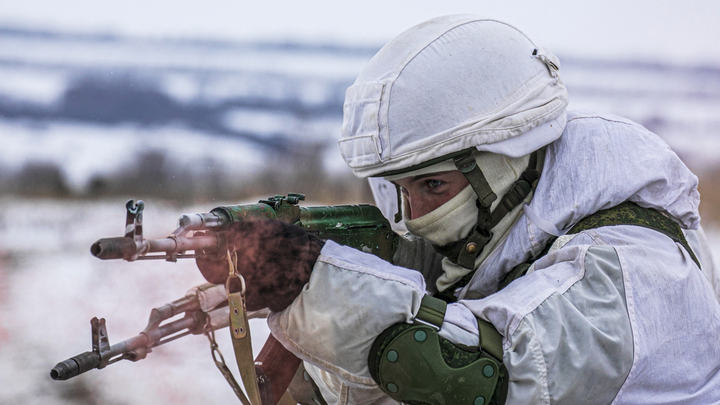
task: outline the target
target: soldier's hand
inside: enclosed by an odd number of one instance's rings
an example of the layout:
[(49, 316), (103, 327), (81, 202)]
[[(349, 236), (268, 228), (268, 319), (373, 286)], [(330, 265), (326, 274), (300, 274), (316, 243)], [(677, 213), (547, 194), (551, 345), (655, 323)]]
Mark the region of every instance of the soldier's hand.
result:
[[(227, 243), (229, 248), (237, 253), (237, 271), (244, 277), (246, 284), (246, 301), (248, 310), (258, 310), (266, 307), (275, 312), (285, 309), (300, 293), (303, 287), (309, 280), (310, 274), (324, 244), (322, 240), (306, 232), (300, 227), (275, 220), (259, 220), (238, 222), (227, 233)], [(200, 271), (209, 283), (224, 284), (228, 277), (229, 269), (227, 259), (197, 258), (196, 262)]]

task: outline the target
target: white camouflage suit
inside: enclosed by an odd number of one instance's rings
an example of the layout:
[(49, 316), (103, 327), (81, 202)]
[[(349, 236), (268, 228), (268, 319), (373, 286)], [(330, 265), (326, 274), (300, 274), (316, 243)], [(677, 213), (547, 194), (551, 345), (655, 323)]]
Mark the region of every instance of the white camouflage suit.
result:
[[(468, 286), (456, 292), (460, 301), (449, 306), (439, 334), (456, 343), (478, 346), (477, 318), (490, 322), (503, 335), (503, 362), (509, 373), (508, 404), (720, 404), (720, 307), (708, 278), (718, 278), (699, 228), (697, 179), (661, 139), (636, 123), (615, 116), (565, 110), (567, 99), (563, 84), (545, 59), (535, 57), (549, 92), (528, 90), (497, 108), (468, 105), (477, 119), (464, 118), (445, 133), (445, 139), (455, 139), (452, 133), (480, 134), (456, 149), (464, 149), (468, 144), (482, 151), (517, 157), (543, 147), (542, 174), (533, 195), (517, 208), (516, 218), (478, 266)], [(425, 293), (436, 289), (437, 272), (447, 270), (447, 259), (440, 268), (435, 252), (422, 240), (408, 235), (396, 255), (396, 266), (360, 251), (327, 242), (301, 295), (283, 312), (271, 314), (268, 322), (275, 337), (302, 360), (329, 404), (392, 404), (372, 379), (367, 365), (370, 348), (377, 335), (398, 322), (412, 323)], [(401, 82), (402, 74), (367, 77), (372, 61), (355, 84), (365, 85), (364, 105), (356, 108), (346, 102), (343, 136), (371, 141), (342, 151), (352, 169), (361, 175), (374, 175), (448, 154), (448, 144), (436, 144), (411, 157), (414, 161), (403, 161), (405, 142), (394, 144), (383, 135), (394, 130), (393, 109), (383, 110), (391, 86)], [(476, 26), (500, 37), (515, 29), (501, 23), (462, 15), (432, 20), (407, 32), (381, 50), (376, 59), (398, 53), (396, 72), (412, 71), (412, 62), (438, 45), (439, 39)], [(630, 225), (600, 227), (572, 235), (564, 233), (585, 216), (627, 201), (662, 212), (684, 228), (703, 269), (698, 268), (685, 248), (658, 231)], [(514, 266), (537, 256), (553, 237), (557, 237), (549, 253), (535, 261), (528, 273), (498, 292), (498, 283)], [(423, 123), (423, 128), (407, 131), (410, 137), (422, 131), (441, 132)], [(531, 124), (507, 130), (508, 119)], [(376, 98), (367, 83), (383, 82)], [(553, 55), (542, 50), (540, 54), (559, 66)], [(352, 129), (353, 107), (361, 117)], [(403, 55), (403, 47), (414, 56)], [(415, 113), (427, 116), (420, 107)]]

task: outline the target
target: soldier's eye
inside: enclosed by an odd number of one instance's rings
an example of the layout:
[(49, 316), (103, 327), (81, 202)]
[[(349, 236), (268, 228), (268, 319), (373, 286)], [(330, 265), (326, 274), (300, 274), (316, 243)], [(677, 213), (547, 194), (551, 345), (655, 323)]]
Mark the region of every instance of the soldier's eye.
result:
[(436, 188), (440, 186), (443, 182), (444, 181), (436, 180), (428, 180), (426, 184), (431, 188)]

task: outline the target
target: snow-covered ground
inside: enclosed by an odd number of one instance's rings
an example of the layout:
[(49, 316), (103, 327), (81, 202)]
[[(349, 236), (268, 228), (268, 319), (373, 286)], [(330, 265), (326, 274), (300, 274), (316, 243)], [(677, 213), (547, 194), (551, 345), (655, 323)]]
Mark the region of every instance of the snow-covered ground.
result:
[[(122, 361), (101, 370), (94, 370), (67, 381), (52, 381), (48, 374), (56, 363), (91, 349), (90, 319), (95, 316), (106, 318), (110, 344), (130, 338), (144, 329), (151, 309), (182, 297), (188, 289), (204, 282), (192, 260), (170, 263), (162, 261), (102, 261), (91, 256), (88, 248), (98, 238), (122, 235), (124, 227), (124, 200), (112, 200), (89, 202), (2, 198), (0, 202), (0, 404), (162, 404), (235, 403), (237, 399), (212, 361), (208, 341), (203, 335), (188, 336), (155, 349), (147, 358), (137, 363)], [(207, 211), (213, 207), (188, 207), (182, 210), (163, 201), (146, 201), (145, 228), (148, 237), (164, 237), (175, 227), (177, 219), (182, 213)], [(232, 370), (238, 375), (227, 329), (217, 332), (216, 338)], [(268, 332), (263, 320), (251, 320), (254, 349), (257, 355)]]

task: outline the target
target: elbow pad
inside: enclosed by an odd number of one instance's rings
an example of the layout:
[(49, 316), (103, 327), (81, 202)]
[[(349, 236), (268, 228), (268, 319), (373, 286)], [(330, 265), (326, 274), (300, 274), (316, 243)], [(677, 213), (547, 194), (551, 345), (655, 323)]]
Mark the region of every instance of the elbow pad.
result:
[[(380, 389), (394, 400), (411, 404), (471, 404), (475, 405), (504, 404), (507, 395), (508, 381), (507, 371), (502, 362), (501, 335), (490, 325), (479, 320), (480, 340), (480, 347), (471, 347), (455, 344), (439, 335), (437, 331), (442, 322), (442, 316), (439, 322), (428, 322), (422, 319), (413, 324), (401, 323), (393, 325), (378, 336), (371, 348), (368, 361), (370, 372)], [(426, 296), (423, 300), (423, 307), (429, 300), (437, 300)]]

